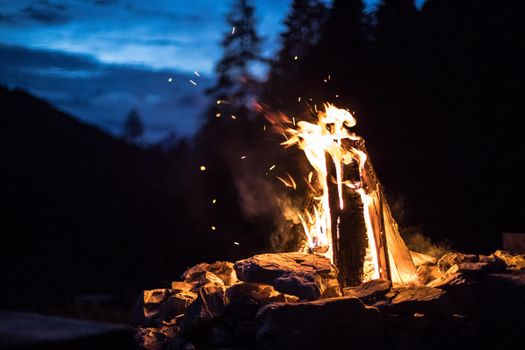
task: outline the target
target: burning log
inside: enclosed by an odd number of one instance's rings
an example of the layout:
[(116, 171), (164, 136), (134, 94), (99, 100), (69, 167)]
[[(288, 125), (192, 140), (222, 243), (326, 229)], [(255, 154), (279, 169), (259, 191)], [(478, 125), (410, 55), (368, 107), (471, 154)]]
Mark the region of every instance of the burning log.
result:
[[(328, 195), (330, 200), (331, 232), (334, 265), (339, 269), (339, 282), (342, 287), (353, 286), (360, 284), (363, 279), (363, 266), (365, 261), (366, 249), (368, 245), (366, 234), (366, 227), (363, 214), (363, 203), (360, 196), (353, 190), (347, 187), (343, 187), (342, 192), (343, 207), (339, 204), (338, 186), (335, 176), (336, 171), (332, 159), (327, 156), (327, 168), (330, 179), (328, 182)], [(351, 163), (343, 167), (343, 174), (348, 174), (348, 178), (342, 179), (353, 183), (359, 182), (359, 170), (356, 163)]]

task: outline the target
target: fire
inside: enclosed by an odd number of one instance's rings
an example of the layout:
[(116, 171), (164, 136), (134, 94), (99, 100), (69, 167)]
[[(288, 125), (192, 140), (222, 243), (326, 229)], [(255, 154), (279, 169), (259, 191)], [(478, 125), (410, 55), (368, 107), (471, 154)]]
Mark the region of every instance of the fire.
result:
[[(335, 169), (339, 208), (343, 211), (345, 204), (343, 198), (343, 185), (357, 190), (362, 199), (364, 210), (364, 217), (369, 245), (375, 247), (372, 224), (368, 207), (372, 201), (361, 186), (361, 182), (352, 182), (344, 181), (343, 166), (356, 162), (361, 173), (367, 158), (366, 154), (354, 147), (344, 147), (343, 140), (359, 141), (361, 138), (349, 130), (356, 125), (357, 121), (350, 111), (337, 108), (331, 104), (325, 104), (325, 111), (318, 111), (318, 119), (316, 124), (305, 121), (300, 121), (295, 124), (295, 128), (288, 128), (286, 132), (290, 137), (281, 145), (288, 147), (296, 145), (304, 151), (305, 155), (315, 172), (315, 182), (313, 186), (316, 192), (312, 206), (306, 209), (300, 217), (308, 242), (310, 249), (315, 252), (321, 252), (333, 261), (332, 226), (330, 211), (330, 202), (328, 184), (330, 180), (327, 167), (327, 161), (331, 161)], [(368, 251), (372, 256), (373, 271), (369, 279), (379, 279), (379, 265), (376, 250), (369, 247)], [(312, 185), (312, 178), (310, 174), (308, 182)]]
[[(378, 181), (365, 149), (363, 139), (350, 130), (358, 123), (353, 114), (348, 110), (338, 108), (331, 104), (324, 104), (324, 111), (315, 109), (318, 113), (316, 122), (300, 121), (296, 122), (295, 118), (291, 119), (280, 113), (267, 115), (267, 119), (275, 125), (279, 125), (283, 122), (291, 126), (279, 129), (287, 139), (281, 144), (286, 147), (296, 146), (301, 149), (313, 170), (304, 177), (310, 191), (305, 208), (299, 209), (297, 215), (302, 225), (310, 251), (325, 256), (336, 264), (337, 252), (334, 248), (342, 235), (351, 234), (347, 232), (340, 232), (340, 216), (333, 213), (347, 211), (344, 193), (349, 191), (358, 195), (363, 205), (362, 215), (368, 242), (362, 276), (364, 281), (379, 278), (391, 279), (394, 284), (403, 285), (418, 283), (415, 268), (408, 249), (401, 238), (397, 226), (383, 197), (381, 185)], [(292, 177), (287, 173), (288, 178), (277, 177), (285, 186), (295, 188), (296, 184)], [(358, 176), (349, 176), (350, 169), (356, 169)]]

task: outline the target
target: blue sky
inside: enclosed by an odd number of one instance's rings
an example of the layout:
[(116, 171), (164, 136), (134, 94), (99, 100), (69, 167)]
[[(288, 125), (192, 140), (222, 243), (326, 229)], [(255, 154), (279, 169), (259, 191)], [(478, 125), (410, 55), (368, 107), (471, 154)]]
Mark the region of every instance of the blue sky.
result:
[[(213, 83), (213, 66), (221, 54), (219, 41), (229, 30), (224, 19), (232, 0), (0, 0), (0, 84), (25, 89), (85, 121), (117, 134), (127, 111), (137, 106), (146, 124), (146, 140), (156, 141), (173, 132), (181, 136), (192, 135), (201, 124), (201, 114), (207, 103), (202, 90)], [(278, 46), (278, 35), (282, 28), (282, 22), (288, 11), (290, 0), (254, 0), (260, 35), (264, 38), (263, 51), (266, 56), (271, 56)], [(189, 83), (190, 78), (198, 85)]]

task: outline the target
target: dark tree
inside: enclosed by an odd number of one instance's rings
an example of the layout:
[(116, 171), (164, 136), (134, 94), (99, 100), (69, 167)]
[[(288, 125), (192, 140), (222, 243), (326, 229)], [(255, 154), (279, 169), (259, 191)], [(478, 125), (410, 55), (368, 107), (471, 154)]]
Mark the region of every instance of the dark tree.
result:
[(130, 142), (135, 141), (143, 134), (144, 130), (144, 125), (141, 119), (137, 108), (132, 108), (128, 113), (123, 125), (123, 135), (126, 140)]
[(291, 10), (285, 22), (286, 28), (285, 32), (281, 34), (281, 48), (277, 55), (277, 58), (272, 63), (266, 96), (266, 100), (277, 99), (285, 99), (290, 97), (285, 95), (288, 90), (285, 83), (293, 80), (299, 69), (298, 60), (302, 59), (309, 50), (320, 40), (322, 27), (327, 15), (328, 10), (324, 4), (318, 0), (294, 0), (291, 6)]
[(257, 82), (251, 70), (252, 67), (255, 63), (263, 61), (260, 54), (260, 46), (261, 40), (256, 32), (255, 27), (256, 20), (254, 16), (254, 9), (249, 0), (236, 0), (231, 10), (227, 16), (227, 21), (229, 25), (229, 30), (226, 34), (222, 42), (223, 54), (215, 69), (218, 78), (215, 86), (208, 90), (208, 93), (214, 96), (217, 101), (221, 101), (222, 105), (219, 105), (214, 109), (215, 113), (221, 113), (225, 115), (237, 114), (244, 111), (247, 104), (256, 92)]

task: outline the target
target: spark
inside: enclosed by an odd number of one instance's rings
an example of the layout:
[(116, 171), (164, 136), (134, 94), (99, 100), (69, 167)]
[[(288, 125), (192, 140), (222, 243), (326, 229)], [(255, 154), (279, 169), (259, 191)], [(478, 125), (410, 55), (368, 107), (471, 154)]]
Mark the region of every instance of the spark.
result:
[(168, 78), (168, 82), (172, 82), (173, 79), (170, 77)]
[(235, 120), (236, 119), (238, 118), (234, 115), (231, 115), (231, 118)]
[(240, 245), (240, 243), (235, 241), (234, 242), (233, 241), (234, 245)]
[(222, 103), (222, 101), (221, 100), (217, 100), (216, 102), (218, 105)]
[(263, 125), (263, 131), (266, 131), (266, 125)]
[(189, 82), (194, 85), (197, 85), (197, 83), (190, 79)]
[(196, 71), (194, 71), (194, 74), (199, 77), (200, 77), (200, 74)]
[(234, 26), (233, 26), (231, 34), (233, 34), (231, 35), (235, 34), (236, 27)]
[(296, 56), (295, 55), (294, 60), (298, 60), (298, 56)]
[(326, 83), (328, 82), (327, 79), (322, 80)]
[(339, 98), (339, 95), (337, 94), (334, 96), (337, 98)]
[(215, 226), (211, 226), (211, 230), (215, 231), (216, 229), (216, 227)]
[(221, 117), (221, 113), (216, 113), (216, 115), (214, 115), (218, 118)]
[(301, 102), (301, 97), (298, 97), (298, 102)]
[(201, 164), (200, 169), (201, 171), (205, 171), (206, 170), (206, 166), (202, 165)]
[(273, 165), (269, 168), (270, 171), (274, 169), (276, 166), (275, 164)]
[(212, 204), (216, 204), (217, 200), (215, 198), (213, 199), (212, 200)]
[(296, 124), (295, 117), (292, 117), (293, 124), (295, 127)]
[(245, 159), (247, 157), (245, 156), (241, 156), (241, 159)]
[(329, 81), (331, 79), (331, 75), (329, 73), (328, 78)]
[(317, 113), (317, 108), (316, 104), (314, 104), (314, 108), (316, 113)]

